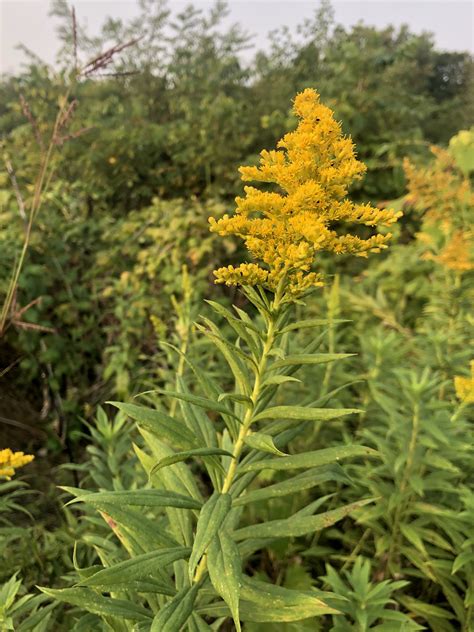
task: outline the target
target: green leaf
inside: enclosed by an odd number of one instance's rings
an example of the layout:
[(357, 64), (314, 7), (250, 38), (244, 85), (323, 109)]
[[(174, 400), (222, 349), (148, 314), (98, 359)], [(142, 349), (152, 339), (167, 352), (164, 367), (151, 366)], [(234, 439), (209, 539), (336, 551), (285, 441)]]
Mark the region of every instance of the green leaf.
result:
[(240, 467), (238, 471), (242, 472), (257, 471), (262, 469), (283, 470), (300, 469), (305, 468), (317, 467), (338, 461), (346, 458), (362, 456), (377, 456), (377, 451), (365, 446), (355, 445), (329, 448), (283, 457), (276, 459), (267, 459), (262, 461), (250, 463)]
[[(317, 594), (289, 589), (256, 580), (252, 578), (244, 577), (241, 589), (240, 616), (243, 621), (260, 623), (271, 622), (287, 622), (298, 621), (327, 614), (340, 614), (337, 610), (327, 605)], [(217, 603), (198, 608), (199, 612), (213, 616), (226, 616), (227, 610), (224, 604)]]
[(162, 440), (172, 445), (186, 449), (192, 449), (198, 447), (196, 438), (183, 423), (177, 421), (165, 413), (161, 411), (142, 406), (118, 402), (107, 402), (122, 411), (136, 421), (138, 425), (149, 431)]
[(184, 392), (160, 389), (156, 389), (151, 391), (147, 391), (140, 394), (143, 395), (156, 392), (170, 397), (175, 399), (179, 399), (204, 409), (235, 417), (233, 413), (226, 405), (205, 397), (199, 396)]
[(356, 354), (333, 353), (321, 353), (319, 354), (304, 354), (290, 355), (283, 359), (275, 362), (271, 365), (270, 369), (274, 369), (279, 368), (296, 365), (300, 366), (303, 365), (310, 365), (323, 364), (353, 356)]
[(427, 556), (427, 553), (421, 537), (419, 533), (415, 527), (407, 524), (401, 523), (400, 525), (400, 529), (402, 533), (408, 541), (416, 547), (423, 555)]
[(351, 414), (364, 412), (358, 409), (325, 409), (294, 406), (275, 406), (267, 409), (257, 414), (253, 419), (254, 422), (262, 420), (273, 419), (298, 420), (323, 421), (327, 421)]
[(225, 450), (218, 448), (200, 448), (192, 450), (176, 453), (162, 459), (155, 464), (150, 471), (149, 475), (150, 477), (162, 468), (185, 460), (192, 457), (198, 457), (203, 458), (211, 456), (221, 455), (233, 457), (231, 453)]
[[(138, 490), (105, 492), (89, 493), (85, 495), (80, 495), (67, 503), (69, 505), (78, 502), (82, 502), (96, 506), (102, 506), (104, 503), (108, 505), (153, 507), (170, 507), (190, 509), (199, 509), (203, 505), (196, 499), (169, 491), (153, 489), (148, 489), (144, 490)], [(72, 488), (61, 487), (67, 491)], [(77, 492), (81, 492), (84, 490), (77, 490)]]
[(216, 534), (209, 547), (207, 561), (208, 568), (211, 581), (217, 593), (222, 597), (229, 607), (233, 617), (237, 632), (241, 631), (239, 616), (239, 598), (241, 579), (241, 562), (238, 548), (234, 541), (226, 530), (224, 530)]
[(99, 616), (113, 616), (121, 619), (125, 619), (137, 621), (148, 621), (151, 619), (149, 611), (144, 608), (129, 601), (116, 599), (99, 595), (94, 590), (87, 588), (78, 588), (52, 589), (44, 587), (38, 587), (41, 591), (53, 599), (74, 605)]
[(455, 615), (443, 608), (429, 604), (408, 596), (398, 597), (398, 599), (408, 610), (412, 611), (416, 616), (429, 617), (448, 620), (454, 618)]
[(143, 579), (149, 579), (153, 573), (178, 560), (185, 559), (190, 555), (192, 549), (185, 547), (175, 547), (177, 548), (163, 549), (143, 554), (117, 564), (109, 568), (106, 568), (79, 583), (80, 586), (95, 587), (101, 587), (105, 590), (117, 590), (117, 585), (126, 585), (131, 581)]
[(274, 454), (281, 456), (286, 456), (284, 452), (280, 451), (275, 445), (271, 436), (266, 434), (260, 433), (250, 433), (244, 440), (245, 444), (254, 449), (269, 453)]
[(189, 574), (191, 581), (199, 561), (230, 511), (232, 502), (230, 494), (214, 492), (202, 508), (199, 515), (193, 549), (189, 562)]
[[(276, 609), (291, 609), (300, 610), (301, 619), (324, 614), (336, 614), (339, 612), (330, 607), (316, 595), (308, 591), (303, 591), (291, 589), (261, 581), (248, 577), (244, 576), (241, 591), (241, 598), (260, 607), (260, 610), (265, 612), (264, 616), (268, 616), (266, 611)], [(269, 620), (281, 620), (283, 619), (272, 619)]]
[(179, 632), (192, 614), (199, 586), (197, 583), (192, 588), (187, 587), (183, 589), (168, 603), (162, 608), (153, 620), (150, 630), (150, 632)]
[(317, 326), (338, 324), (346, 322), (351, 322), (350, 320), (342, 319), (321, 319), (316, 318), (304, 320), (289, 324), (280, 330), (279, 333), (283, 334), (294, 330), (307, 328), (311, 328)]
[(291, 478), (288, 480), (271, 485), (258, 489), (252, 490), (234, 499), (233, 504), (234, 507), (254, 502), (260, 502), (272, 498), (283, 497), (290, 494), (295, 494), (324, 482), (331, 480), (342, 482), (350, 482), (349, 478), (344, 471), (339, 465), (332, 465), (324, 468), (317, 468)]
[(233, 374), (241, 393), (246, 395), (250, 395), (251, 389), (248, 376), (248, 372), (238, 356), (235, 346), (232, 350), (227, 341), (221, 337), (217, 328), (211, 321), (205, 320), (211, 330), (207, 330), (198, 326), (198, 328), (209, 338), (222, 354), (227, 362)]
[(293, 516), (289, 518), (281, 520), (275, 520), (242, 528), (234, 532), (234, 537), (236, 541), (244, 540), (248, 538), (265, 538), (296, 537), (319, 531), (334, 524), (348, 515), (355, 510), (365, 505), (374, 501), (374, 499), (367, 499), (343, 506), (336, 509), (312, 516), (298, 517)]
[(301, 380), (298, 379), (291, 376), (285, 375), (274, 375), (267, 378), (263, 381), (262, 386), (263, 387), (271, 385), (278, 385), (289, 382), (294, 382), (301, 383)]
[(233, 393), (221, 393), (218, 398), (218, 402), (222, 401), (229, 400), (246, 405), (248, 407), (252, 407), (253, 403), (251, 399), (244, 395)]
[(474, 551), (468, 550), (459, 554), (454, 561), (452, 569), (452, 574), (456, 573), (464, 566), (469, 563), (474, 563)]

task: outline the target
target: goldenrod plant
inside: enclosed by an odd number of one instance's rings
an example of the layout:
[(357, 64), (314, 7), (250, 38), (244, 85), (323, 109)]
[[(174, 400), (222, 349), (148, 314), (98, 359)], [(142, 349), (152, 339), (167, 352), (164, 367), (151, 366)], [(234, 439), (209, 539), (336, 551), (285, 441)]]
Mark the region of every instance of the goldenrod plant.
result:
[[(364, 166), (355, 158), (353, 145), (315, 91), (307, 89), (296, 97), (293, 110), (300, 120), (297, 129), (283, 138), (277, 151), (262, 153), (260, 167), (241, 168), (242, 177), (279, 185), (275, 192), (246, 188), (246, 199), (238, 199), (236, 215), (211, 222), (212, 231), (241, 236), (255, 261), (216, 271), (216, 281), (240, 286), (248, 302), (246, 308), (235, 307), (233, 312), (216, 302), (209, 302), (218, 316), (226, 320), (235, 337), (224, 337), (215, 322), (204, 317), (197, 327), (224, 358), (232, 375), (233, 387), (225, 376), (218, 381), (201, 365), (183, 356), (195, 383), (179, 377), (174, 390), (163, 389), (155, 407), (115, 402), (116, 407), (137, 422), (145, 447), (134, 447), (150, 482), (139, 489), (86, 493), (76, 490), (76, 499), (106, 514), (130, 557), (121, 563), (88, 569), (75, 587), (62, 589), (41, 588), (46, 594), (84, 609), (102, 621), (103, 629), (161, 632), (216, 630), (231, 616), (236, 630), (241, 630), (241, 622), (294, 622), (339, 612), (323, 591), (299, 590), (263, 583), (245, 571), (249, 558), (276, 540), (311, 535), (346, 518), (353, 512), (375, 501), (366, 497), (344, 505), (330, 495), (312, 495), (290, 516), (251, 525), (242, 520), (246, 506), (312, 489), (327, 481), (345, 481), (342, 461), (376, 456), (375, 450), (348, 442), (301, 453), (291, 453), (291, 440), (309, 431), (311, 426), (358, 413), (358, 409), (287, 405), (281, 403), (285, 385), (299, 382), (299, 368), (343, 360), (349, 354), (316, 352), (319, 342), (317, 337), (301, 350), (292, 343), (293, 333), (325, 326), (326, 318), (294, 321), (293, 309), (313, 288), (325, 282), (320, 273), (311, 269), (320, 250), (365, 256), (386, 246), (389, 235), (374, 234), (366, 239), (335, 231), (335, 224), (357, 223), (371, 227), (395, 222), (399, 213), (354, 204), (345, 199), (350, 182), (364, 173)], [(264, 488), (259, 484), (265, 470), (291, 474)], [(164, 403), (176, 399), (172, 414)], [(197, 475), (199, 464), (204, 468), (202, 477)]]
[(47, 599), (44, 595), (36, 595), (25, 593), (21, 582), (15, 573), (8, 581), (0, 585), (0, 632), (48, 632), (51, 628), (53, 611), (58, 605), (53, 602), (46, 605)]
[(338, 595), (345, 598), (338, 603), (340, 609), (345, 616), (334, 616), (332, 632), (387, 632), (403, 630), (407, 632), (425, 629), (395, 608), (396, 604), (392, 594), (407, 586), (409, 582), (384, 580), (377, 583), (370, 581), (371, 565), (368, 559), (357, 557), (352, 570), (339, 573), (329, 564), (325, 567), (327, 573), (324, 578), (328, 586)]

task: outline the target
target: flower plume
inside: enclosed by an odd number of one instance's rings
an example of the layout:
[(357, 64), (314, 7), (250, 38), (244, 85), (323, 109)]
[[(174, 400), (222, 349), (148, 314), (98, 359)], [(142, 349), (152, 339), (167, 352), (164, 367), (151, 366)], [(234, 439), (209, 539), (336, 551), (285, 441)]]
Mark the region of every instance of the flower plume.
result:
[(355, 158), (355, 149), (351, 139), (343, 136), (340, 123), (336, 121), (330, 108), (320, 103), (319, 95), (315, 90), (307, 89), (295, 97), (293, 111), (300, 120), (296, 130), (287, 134), (278, 142), (277, 150), (262, 150), (259, 166), (245, 166), (240, 168), (242, 180), (273, 184), (276, 190), (269, 191), (250, 186), (245, 187), (245, 196), (236, 198), (236, 210), (234, 215), (217, 220), (210, 218), (211, 230), (221, 235), (236, 235), (243, 239), (255, 262), (221, 268), (215, 271), (216, 282), (231, 285), (262, 285), (274, 291), (282, 279), (286, 279), (290, 293), (300, 294), (311, 287), (322, 285), (322, 276), (312, 270), (318, 251), (331, 251), (337, 254), (352, 254), (365, 257), (369, 252), (378, 252), (385, 247), (391, 235), (374, 234), (366, 239), (347, 233), (338, 235), (333, 224), (349, 222), (375, 228), (378, 224), (391, 225), (402, 213), (374, 208), (369, 204), (356, 204), (345, 198), (350, 184), (364, 175), (366, 166)]

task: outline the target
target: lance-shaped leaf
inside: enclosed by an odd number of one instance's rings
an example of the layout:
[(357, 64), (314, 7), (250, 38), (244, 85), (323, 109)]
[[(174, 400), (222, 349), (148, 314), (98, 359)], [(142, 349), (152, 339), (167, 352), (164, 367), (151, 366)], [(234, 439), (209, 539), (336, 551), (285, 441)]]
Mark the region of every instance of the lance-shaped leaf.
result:
[(83, 494), (81, 489), (72, 490), (73, 488), (62, 487), (62, 489), (79, 495), (68, 503), (68, 505), (78, 502), (83, 502), (98, 507), (105, 505), (131, 506), (152, 507), (169, 507), (189, 509), (199, 509), (203, 505), (198, 500), (170, 491), (153, 489), (118, 491), (109, 491)]
[(209, 411), (212, 411), (227, 415), (235, 416), (231, 410), (224, 404), (205, 397), (194, 395), (190, 393), (184, 392), (159, 389), (157, 389), (150, 391), (146, 391), (140, 394), (143, 395), (150, 393), (159, 393), (170, 397), (174, 399), (182, 400)]
[(138, 425), (149, 431), (162, 440), (172, 445), (185, 449), (199, 448), (196, 438), (183, 423), (177, 421), (162, 411), (132, 404), (117, 402), (107, 402), (113, 405), (136, 421)]
[(289, 355), (283, 359), (275, 362), (271, 365), (271, 369), (293, 366), (324, 364), (356, 355), (355, 354), (333, 353), (316, 353), (314, 354), (303, 354)]
[(229, 310), (218, 303), (208, 300), (206, 302), (220, 315), (224, 317), (240, 338), (246, 342), (254, 356), (258, 356), (260, 342), (258, 336), (258, 329), (256, 329), (254, 325), (245, 318), (247, 316), (245, 312), (240, 312), (242, 318), (238, 318), (232, 314)]
[(314, 408), (295, 406), (275, 406), (267, 409), (257, 414), (253, 419), (254, 422), (262, 420), (273, 419), (296, 420), (321, 421), (326, 421), (350, 414), (364, 412), (358, 409), (336, 409)]
[(219, 350), (226, 360), (234, 376), (237, 385), (242, 394), (250, 395), (251, 389), (247, 367), (241, 361), (236, 347), (230, 348), (229, 343), (220, 335), (216, 326), (210, 321), (206, 319), (205, 323), (209, 326), (210, 330), (198, 326), (198, 329), (204, 333)]
[(234, 532), (234, 537), (236, 541), (244, 540), (248, 538), (289, 537), (296, 537), (319, 531), (334, 524), (355, 510), (375, 500), (372, 498), (363, 500), (340, 507), (336, 509), (312, 516), (298, 517), (293, 516), (287, 519), (270, 521), (263, 523), (242, 528)]
[(241, 631), (239, 616), (239, 595), (242, 575), (241, 570), (241, 561), (238, 547), (230, 535), (225, 529), (216, 534), (209, 547), (208, 552), (207, 564), (211, 581), (217, 593), (222, 597), (229, 607), (233, 617), (237, 632)]
[(326, 465), (346, 458), (362, 456), (377, 456), (377, 451), (369, 447), (357, 445), (341, 446), (314, 451), (278, 458), (267, 459), (260, 461), (247, 464), (239, 468), (239, 472), (257, 471), (263, 469), (281, 470), (304, 469)]
[(212, 628), (206, 623), (202, 617), (195, 612), (194, 611), (192, 615), (188, 622), (188, 628), (189, 632), (213, 632), (213, 628)]
[(113, 616), (123, 619), (138, 621), (149, 621), (151, 617), (148, 610), (140, 606), (129, 601), (98, 595), (96, 591), (88, 588), (80, 588), (52, 589), (44, 587), (39, 587), (41, 591), (53, 599), (71, 604), (99, 616)]
[(308, 611), (314, 612), (315, 609), (321, 609), (320, 614), (327, 613), (337, 613), (337, 611), (327, 605), (318, 595), (308, 591), (301, 591), (287, 588), (260, 581), (250, 577), (244, 576), (241, 591), (241, 598), (266, 610), (272, 603), (274, 608), (300, 608), (301, 612)]
[(162, 549), (143, 554), (117, 564), (111, 567), (103, 569), (90, 577), (80, 582), (79, 585), (90, 587), (101, 587), (105, 590), (117, 590), (118, 585), (126, 586), (131, 581), (143, 579), (149, 579), (153, 573), (178, 560), (185, 559), (190, 555), (192, 549), (185, 547), (177, 547), (168, 549)]
[(295, 322), (288, 325), (282, 328), (279, 333), (283, 334), (291, 331), (299, 329), (312, 328), (316, 326), (338, 324), (351, 321), (343, 319), (322, 319), (314, 318)]
[(335, 481), (349, 483), (350, 479), (339, 465), (332, 465), (327, 467), (313, 469), (284, 481), (258, 489), (253, 490), (240, 496), (233, 501), (233, 506), (237, 506), (247, 504), (253, 502), (260, 502), (272, 498), (282, 497), (291, 494), (295, 494), (327, 481)]
[[(316, 593), (306, 592), (289, 589), (253, 579), (244, 576), (241, 590), (240, 615), (242, 620), (248, 622), (293, 622), (327, 614), (338, 614), (338, 611), (331, 607)], [(219, 603), (199, 607), (198, 611), (211, 616), (225, 616), (226, 608), (224, 604)]]
[(253, 403), (251, 399), (247, 396), (235, 393), (221, 393), (218, 398), (218, 401), (232, 400), (232, 401), (243, 404), (248, 407), (252, 407)]
[(189, 563), (189, 574), (191, 581), (198, 563), (221, 526), (231, 508), (232, 500), (230, 494), (223, 494), (215, 492), (208, 500), (201, 509), (198, 520), (193, 548)]
[(212, 456), (228, 456), (233, 457), (232, 453), (229, 452), (220, 448), (200, 448), (192, 450), (177, 453), (162, 459), (155, 464), (150, 471), (149, 475), (150, 477), (164, 467), (166, 467), (176, 463), (184, 461), (189, 458), (196, 457), (204, 458)]
[(284, 452), (280, 451), (275, 445), (271, 436), (266, 434), (260, 433), (250, 433), (244, 440), (245, 444), (254, 449), (265, 452), (282, 456), (286, 456)]
[(299, 383), (302, 381), (292, 376), (286, 375), (274, 375), (265, 379), (262, 384), (262, 387), (273, 385), (278, 385), (289, 382), (295, 382)]
[(199, 587), (196, 583), (191, 588), (187, 587), (183, 589), (168, 603), (162, 608), (153, 620), (150, 630), (150, 632), (176, 632), (180, 631), (193, 612), (194, 605)]

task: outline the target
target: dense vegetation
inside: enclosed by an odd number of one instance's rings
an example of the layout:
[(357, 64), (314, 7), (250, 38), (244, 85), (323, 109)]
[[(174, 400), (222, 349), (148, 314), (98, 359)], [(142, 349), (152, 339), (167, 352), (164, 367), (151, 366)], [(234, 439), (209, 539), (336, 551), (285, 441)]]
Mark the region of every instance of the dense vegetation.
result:
[[(245, 62), (248, 37), (239, 27), (225, 28), (226, 6), (218, 2), (207, 14), (191, 8), (171, 16), (165, 2), (139, 0), (140, 15), (128, 24), (110, 19), (94, 38), (74, 19), (65, 0), (52, 3), (62, 46), (54, 71), (30, 54), (25, 71), (0, 82), (0, 129), (3, 161), (0, 184), (0, 630), (216, 630), (270, 631), (345, 630), (471, 630), (474, 607), (473, 383), (472, 348), (474, 160), (473, 61), (469, 54), (440, 52), (429, 35), (358, 25), (348, 30), (336, 24), (327, 2), (294, 34), (285, 29), (272, 33), (270, 49)], [(269, 150), (302, 119), (313, 129), (341, 133), (326, 109), (293, 111), (290, 102), (307, 88), (315, 88), (354, 143), (367, 171), (351, 162), (348, 146), (289, 134), (286, 149), (300, 176), (286, 176), (258, 159), (262, 148)], [(291, 205), (292, 229), (255, 224), (257, 211), (272, 220)], [(260, 190), (242, 187), (239, 170), (245, 180), (261, 180)], [(305, 173), (313, 158), (324, 178)], [(34, 462), (13, 454), (6, 448), (35, 454)], [(24, 475), (6, 481), (25, 463)], [(225, 286), (213, 283), (216, 268)], [(73, 496), (82, 502), (64, 506)]]

